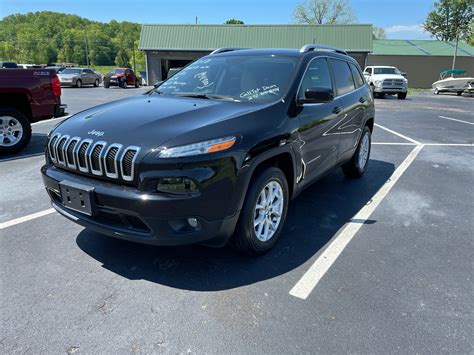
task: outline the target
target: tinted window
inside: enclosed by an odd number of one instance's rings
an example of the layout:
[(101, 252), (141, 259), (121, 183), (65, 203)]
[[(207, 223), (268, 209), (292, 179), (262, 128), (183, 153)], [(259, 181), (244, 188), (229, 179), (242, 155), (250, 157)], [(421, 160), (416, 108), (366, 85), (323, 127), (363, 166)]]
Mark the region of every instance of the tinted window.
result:
[(313, 87), (317, 87), (332, 88), (332, 83), (330, 75), (329, 68), (327, 62), (325, 58), (316, 58), (310, 62), (306, 71), (303, 78), (299, 93), (299, 99), (305, 99), (305, 91), (309, 88)]
[(372, 68), (366, 68), (365, 72), (369, 74), (373, 73), (372, 72)]
[(356, 67), (355, 65), (350, 63), (349, 65), (352, 72), (353, 77), (357, 88), (359, 88), (363, 86), (365, 84), (363, 79), (359, 71)]
[(354, 90), (355, 90), (355, 87), (351, 71), (347, 62), (339, 60), (330, 59), (331, 64), (334, 74), (337, 92), (338, 95), (342, 95)]
[(93, 74), (92, 70), (88, 69), (83, 70), (88, 74)]
[(68, 68), (64, 69), (61, 73), (62, 74), (72, 74), (76, 75), (81, 74), (81, 69), (77, 69)]
[(158, 87), (157, 91), (166, 95), (211, 95), (225, 97), (239, 101), (266, 102), (278, 100), (286, 93), (292, 80), (300, 58), (260, 56), (219, 56), (208, 56), (200, 59), (183, 69), (164, 82)]
[(400, 71), (396, 68), (392, 67), (378, 67), (374, 68), (374, 73), (375, 75), (380, 74), (393, 74), (400, 75)]

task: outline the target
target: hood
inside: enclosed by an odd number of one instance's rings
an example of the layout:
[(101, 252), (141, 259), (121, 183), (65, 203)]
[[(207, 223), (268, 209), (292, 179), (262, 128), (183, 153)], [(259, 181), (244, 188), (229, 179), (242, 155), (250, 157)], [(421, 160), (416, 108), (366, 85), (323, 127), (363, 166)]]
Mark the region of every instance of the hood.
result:
[[(117, 143), (129, 146), (139, 146), (147, 150), (159, 147), (167, 142), (205, 127), (245, 114), (256, 111), (268, 105), (249, 103), (189, 98), (181, 98), (170, 96), (146, 95), (140, 95), (95, 107), (79, 113), (62, 122), (53, 132), (63, 135), (77, 136), (83, 139), (89, 138), (95, 141), (104, 141), (109, 144)], [(218, 138), (213, 136), (211, 131), (208, 136), (201, 138), (206, 139)]]

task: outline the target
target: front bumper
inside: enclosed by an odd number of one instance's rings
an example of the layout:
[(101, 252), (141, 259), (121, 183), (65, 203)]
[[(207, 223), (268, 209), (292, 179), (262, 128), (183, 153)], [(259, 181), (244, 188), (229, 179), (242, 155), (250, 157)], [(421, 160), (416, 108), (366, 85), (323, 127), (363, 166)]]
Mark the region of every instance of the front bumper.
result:
[[(218, 246), (224, 245), (233, 233), (239, 214), (209, 220), (202, 216), (212, 201), (202, 201), (186, 204), (186, 200), (202, 199), (202, 196), (168, 196), (161, 194), (151, 194), (140, 191), (135, 188), (83, 177), (60, 170), (54, 167), (44, 165), (41, 170), (44, 184), (54, 207), (59, 213), (78, 224), (102, 234), (131, 241), (155, 245), (180, 245), (202, 243)], [(59, 183), (64, 180), (89, 186), (94, 189), (92, 197), (95, 211), (92, 216), (64, 207)], [(196, 218), (199, 226), (192, 228), (187, 222), (187, 218)], [(197, 204), (201, 209), (196, 209)], [(183, 207), (189, 205), (189, 208)]]
[(377, 93), (385, 93), (390, 94), (403, 93), (407, 93), (408, 89), (407, 87), (395, 87), (397, 88), (391, 87), (375, 86), (374, 92)]

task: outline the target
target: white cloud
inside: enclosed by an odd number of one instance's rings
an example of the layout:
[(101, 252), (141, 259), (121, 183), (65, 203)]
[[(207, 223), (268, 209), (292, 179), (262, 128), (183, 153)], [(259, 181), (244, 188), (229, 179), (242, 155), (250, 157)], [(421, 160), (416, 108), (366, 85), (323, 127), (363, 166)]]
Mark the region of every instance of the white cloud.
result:
[(430, 34), (424, 30), (421, 24), (415, 24), (413, 25), (395, 25), (384, 28), (388, 38), (409, 39), (430, 39)]

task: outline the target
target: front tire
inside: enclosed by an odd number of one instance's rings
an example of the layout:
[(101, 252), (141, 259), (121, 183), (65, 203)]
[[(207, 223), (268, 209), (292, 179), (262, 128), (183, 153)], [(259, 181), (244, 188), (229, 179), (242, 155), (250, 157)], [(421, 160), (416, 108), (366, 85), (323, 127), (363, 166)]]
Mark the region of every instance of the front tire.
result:
[(407, 93), (398, 93), (398, 95), (397, 95), (399, 100), (402, 100), (406, 99), (407, 95)]
[(457, 94), (457, 96), (461, 96), (463, 93), (463, 91), (459, 91), (455, 94)]
[(82, 81), (81, 80), (77, 80), (76, 83), (76, 88), (81, 88), (82, 86)]
[(27, 117), (22, 113), (14, 109), (0, 109), (0, 155), (5, 155), (17, 153), (27, 145), (31, 138), (31, 126)]
[(352, 178), (360, 178), (365, 172), (367, 168), (370, 157), (371, 147), (371, 132), (368, 126), (365, 126), (362, 133), (358, 146), (351, 160), (346, 163), (342, 166), (342, 170), (345, 175)]
[(139, 88), (140, 84), (138, 80), (136, 80), (135, 83), (135, 88)]
[(96, 79), (94, 82), (94, 87), (98, 87), (99, 85), (99, 79)]
[(275, 167), (270, 167), (262, 172), (253, 180), (251, 184), (245, 200), (233, 239), (233, 245), (241, 252), (246, 254), (257, 255), (265, 253), (275, 245), (282, 231), (287, 212), (289, 199), (289, 193), (287, 181), (283, 172), (279, 169)]

